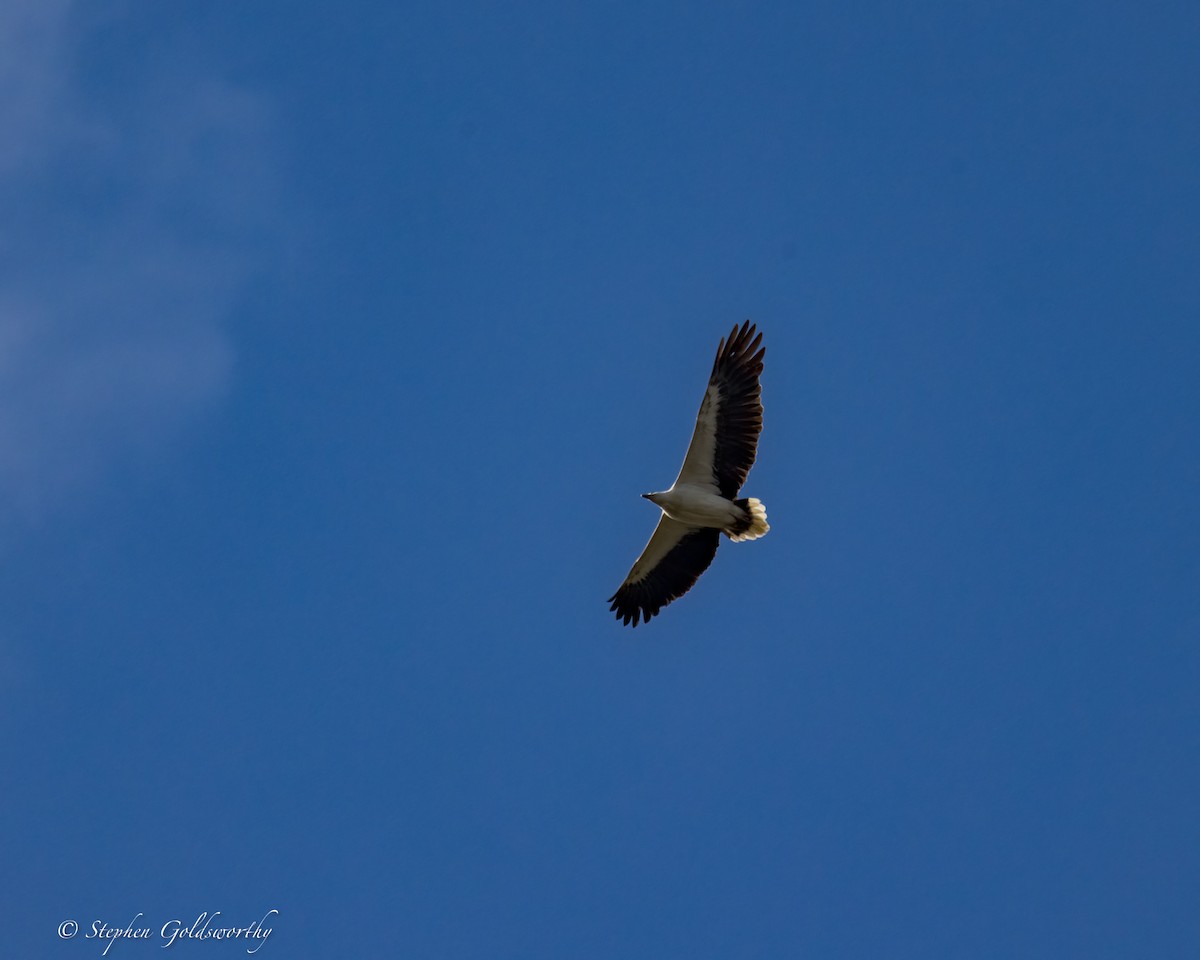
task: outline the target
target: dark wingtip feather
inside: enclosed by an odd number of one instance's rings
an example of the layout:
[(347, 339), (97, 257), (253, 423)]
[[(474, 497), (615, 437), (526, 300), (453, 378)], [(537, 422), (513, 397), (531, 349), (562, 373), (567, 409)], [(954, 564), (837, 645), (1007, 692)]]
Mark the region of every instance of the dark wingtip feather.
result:
[(735, 497), (754, 462), (758, 437), (762, 427), (762, 411), (759, 378), (762, 374), (765, 349), (762, 345), (763, 335), (748, 318), (739, 326), (735, 325), (728, 341), (722, 341), (723, 347), (719, 350), (710, 382), (721, 386), (723, 402), (718, 411), (718, 437), (726, 437), (729, 441), (728, 447), (717, 449), (717, 461), (714, 465), (714, 478), (722, 494), (727, 497)]

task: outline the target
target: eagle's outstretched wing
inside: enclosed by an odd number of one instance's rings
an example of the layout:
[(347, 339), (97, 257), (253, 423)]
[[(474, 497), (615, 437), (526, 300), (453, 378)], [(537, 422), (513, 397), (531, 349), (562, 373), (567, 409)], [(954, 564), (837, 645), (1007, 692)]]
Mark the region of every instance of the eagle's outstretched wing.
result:
[(735, 498), (756, 458), (757, 442), (762, 429), (763, 413), (759, 378), (762, 372), (765, 348), (760, 348), (762, 336), (749, 320), (740, 327), (735, 325), (728, 339), (722, 339), (717, 351), (710, 380), (697, 417), (695, 429), (676, 484), (711, 484), (726, 498)]
[(621, 586), (610, 599), (612, 611), (626, 624), (638, 625), (639, 618), (648, 621), (665, 605), (686, 593), (713, 561), (721, 532), (715, 528), (690, 527), (663, 514), (653, 535)]

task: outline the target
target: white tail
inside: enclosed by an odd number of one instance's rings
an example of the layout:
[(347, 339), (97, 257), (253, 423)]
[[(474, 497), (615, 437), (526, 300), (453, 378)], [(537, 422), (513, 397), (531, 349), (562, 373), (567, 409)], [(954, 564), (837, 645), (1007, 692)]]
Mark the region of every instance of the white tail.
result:
[(734, 501), (737, 505), (743, 507), (747, 512), (749, 522), (745, 525), (739, 524), (736, 530), (726, 530), (727, 534), (732, 541), (737, 542), (757, 539), (767, 533), (770, 529), (765, 508), (761, 501), (756, 498), (747, 498)]

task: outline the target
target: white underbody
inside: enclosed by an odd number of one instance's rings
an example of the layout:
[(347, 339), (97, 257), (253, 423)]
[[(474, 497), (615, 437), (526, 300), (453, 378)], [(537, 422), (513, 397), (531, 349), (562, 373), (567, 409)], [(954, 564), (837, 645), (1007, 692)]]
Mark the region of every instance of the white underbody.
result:
[(719, 528), (723, 530), (743, 520), (745, 516), (744, 510), (714, 491), (711, 485), (699, 485), (687, 483), (676, 483), (671, 489), (647, 496), (669, 517), (690, 526)]

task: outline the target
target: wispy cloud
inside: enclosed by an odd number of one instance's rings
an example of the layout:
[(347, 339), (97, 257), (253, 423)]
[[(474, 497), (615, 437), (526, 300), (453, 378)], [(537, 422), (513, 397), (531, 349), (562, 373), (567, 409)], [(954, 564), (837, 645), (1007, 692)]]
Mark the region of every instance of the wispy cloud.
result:
[(77, 56), (89, 28), (69, 0), (19, 0), (0, 8), (0, 261), (0, 523), (43, 517), (127, 450), (170, 432), (223, 393), (232, 368), (233, 350), (223, 325), (250, 271), (262, 262), (264, 232), (273, 215), (270, 113), (262, 97), (218, 80), (164, 68), (119, 95), (92, 96)]

